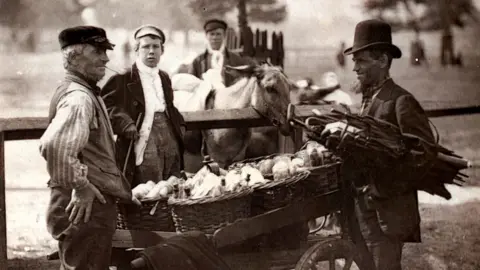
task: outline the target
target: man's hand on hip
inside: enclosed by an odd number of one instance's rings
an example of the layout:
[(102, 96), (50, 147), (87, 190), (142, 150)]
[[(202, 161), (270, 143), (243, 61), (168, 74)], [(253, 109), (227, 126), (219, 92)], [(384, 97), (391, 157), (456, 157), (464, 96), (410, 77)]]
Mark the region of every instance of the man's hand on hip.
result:
[(132, 140), (136, 140), (138, 137), (138, 132), (136, 126), (133, 124), (129, 124), (131, 125), (127, 126), (124, 132), (124, 136), (128, 139)]
[(65, 211), (70, 214), (69, 221), (75, 224), (81, 221), (82, 217), (85, 223), (89, 221), (91, 214), (93, 202), (95, 198), (105, 205), (106, 201), (104, 197), (96, 187), (93, 184), (89, 183), (85, 186), (80, 189), (75, 189), (73, 190), (71, 199)]

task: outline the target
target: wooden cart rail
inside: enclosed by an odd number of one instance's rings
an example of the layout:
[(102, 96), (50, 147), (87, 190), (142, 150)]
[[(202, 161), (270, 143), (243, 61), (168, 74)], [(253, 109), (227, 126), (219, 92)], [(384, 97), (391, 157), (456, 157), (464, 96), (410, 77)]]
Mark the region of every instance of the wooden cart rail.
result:
[[(335, 190), (321, 196), (289, 205), (285, 207), (273, 210), (251, 218), (237, 221), (216, 231), (212, 238), (214, 245), (219, 249), (230, 245), (239, 243), (250, 238), (271, 232), (289, 225), (304, 221), (307, 221), (317, 217), (326, 215), (334, 211), (340, 210), (342, 198), (339, 190)], [(169, 232), (135, 231), (137, 230), (117, 230), (113, 239), (113, 246), (120, 248), (145, 248), (156, 244), (163, 239), (167, 239), (178, 234)], [(284, 216), (293, 217), (288, 219)]]
[[(6, 220), (5, 187), (5, 141), (12, 140), (39, 139), (45, 130), (48, 123), (47, 118), (13, 118), (9, 119), (0, 119), (0, 265), (7, 265)], [(261, 126), (270, 126), (269, 122), (258, 114), (252, 109), (240, 109), (236, 110), (214, 110), (208, 111), (183, 113), (189, 130), (198, 129), (224, 128), (244, 126), (246, 127)], [(427, 112), (431, 117), (438, 117), (480, 113), (480, 106), (460, 106), (453, 108), (437, 107), (432, 107), (431, 104), (424, 104)], [(282, 142), (283, 152), (289, 152), (296, 147), (293, 140), (285, 140), (285, 137), (281, 136)], [(311, 115), (312, 106), (297, 106), (297, 115), (306, 117)], [(320, 105), (320, 110), (328, 111), (333, 107)], [(295, 140), (296, 144), (300, 141)], [(319, 106), (313, 106), (318, 109)]]

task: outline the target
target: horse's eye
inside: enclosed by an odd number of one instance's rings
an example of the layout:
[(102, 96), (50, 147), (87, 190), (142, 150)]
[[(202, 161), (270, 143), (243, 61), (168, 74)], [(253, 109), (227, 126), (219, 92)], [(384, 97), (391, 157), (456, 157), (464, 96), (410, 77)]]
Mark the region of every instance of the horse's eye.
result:
[(272, 86), (268, 86), (270, 87), (266, 87), (265, 90), (269, 93), (275, 93), (276, 91), (274, 87)]

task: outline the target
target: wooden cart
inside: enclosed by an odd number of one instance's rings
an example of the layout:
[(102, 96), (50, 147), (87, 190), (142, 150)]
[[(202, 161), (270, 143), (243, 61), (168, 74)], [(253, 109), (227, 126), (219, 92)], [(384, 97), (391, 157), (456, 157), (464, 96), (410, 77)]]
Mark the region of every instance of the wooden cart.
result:
[[(308, 269), (374, 269), (372, 259), (366, 249), (354, 212), (353, 196), (350, 191), (348, 183), (341, 183), (339, 188), (310, 199), (288, 205), (251, 218), (237, 221), (216, 231), (211, 237), (212, 242), (233, 269), (295, 269), (299, 270)], [(221, 253), (222, 248), (236, 244), (259, 235), (266, 234), (289, 225), (310, 220), (317, 217), (325, 215), (339, 211), (341, 230), (340, 234), (327, 237), (310, 236), (308, 241), (299, 248), (294, 250), (272, 251), (236, 254)], [(118, 248), (144, 248), (157, 244), (165, 239), (173, 236), (177, 233), (165, 232), (123, 231), (117, 231), (114, 240), (114, 246)], [(144, 266), (142, 259), (132, 261), (132, 267), (139, 268)], [(319, 262), (328, 262), (327, 268), (315, 268)], [(341, 264), (335, 263), (335, 259), (343, 259)], [(351, 266), (356, 262), (357, 268)]]
[[(339, 187), (309, 199), (293, 203), (285, 207), (280, 208), (246, 219), (239, 220), (216, 231), (210, 238), (213, 244), (228, 264), (234, 269), (356, 269), (365, 270), (374, 269), (373, 259), (368, 251), (360, 231), (354, 212), (354, 201), (353, 190), (350, 183), (345, 183), (340, 179)], [(223, 248), (237, 244), (257, 236), (267, 234), (290, 225), (308, 221), (332, 213), (339, 213), (341, 230), (340, 234), (327, 237), (310, 236), (307, 242), (303, 243), (300, 247), (293, 250), (271, 251), (236, 254), (222, 252)], [(120, 253), (115, 253), (126, 248), (145, 248), (156, 245), (165, 239), (177, 235), (176, 233), (168, 232), (136, 231), (128, 230), (117, 230), (113, 242), (114, 250), (113, 261), (121, 270), (126, 261), (120, 262), (114, 258), (128, 258)], [(146, 263), (141, 259), (136, 259), (130, 262), (134, 269), (141, 269)], [(284, 151), (292, 152), (299, 149), (298, 143), (288, 146), (284, 146)], [(307, 107), (300, 111), (300, 116), (309, 116), (311, 108)], [(229, 126), (225, 123), (219, 125), (217, 121), (213, 126)], [(326, 262), (326, 267), (318, 266), (320, 262)], [(297, 130), (296, 135), (297, 139), (302, 132)], [(343, 259), (341, 263), (336, 262), (336, 259)], [(256, 121), (249, 121), (250, 125)], [(330, 110), (325, 106), (324, 110)], [(293, 142), (297, 141), (294, 137)]]

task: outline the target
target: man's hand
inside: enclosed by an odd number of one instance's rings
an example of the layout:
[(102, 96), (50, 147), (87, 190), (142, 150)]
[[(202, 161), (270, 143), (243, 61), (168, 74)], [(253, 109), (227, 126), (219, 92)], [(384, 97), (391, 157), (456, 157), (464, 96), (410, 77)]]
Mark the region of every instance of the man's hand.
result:
[(181, 135), (180, 133), (182, 140), (185, 136), (186, 130), (186, 128), (183, 124), (182, 126), (181, 124), (180, 129)]
[(348, 132), (355, 133), (359, 131), (360, 130), (352, 126), (349, 126), (347, 127), (346, 123), (342, 122), (333, 122), (335, 123), (330, 123), (326, 125), (324, 130), (322, 132), (322, 136), (326, 135), (327, 134), (332, 134), (336, 132), (342, 132), (346, 127)]
[(86, 224), (89, 221), (91, 214), (93, 202), (95, 198), (105, 205), (106, 201), (104, 197), (96, 187), (93, 184), (89, 183), (86, 186), (80, 189), (73, 189), (71, 200), (67, 207), (65, 211), (70, 214), (69, 221), (77, 224), (82, 218)]
[(132, 195), (132, 203), (138, 206), (141, 206), (142, 204), (138, 198)]
[(130, 124), (125, 130), (124, 132), (124, 136), (128, 139), (132, 140), (136, 140), (138, 137), (138, 132), (136, 126), (134, 124)]

